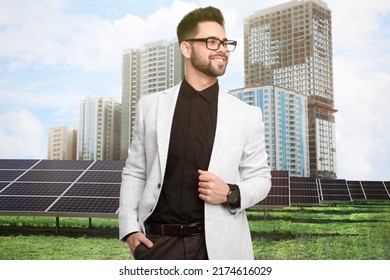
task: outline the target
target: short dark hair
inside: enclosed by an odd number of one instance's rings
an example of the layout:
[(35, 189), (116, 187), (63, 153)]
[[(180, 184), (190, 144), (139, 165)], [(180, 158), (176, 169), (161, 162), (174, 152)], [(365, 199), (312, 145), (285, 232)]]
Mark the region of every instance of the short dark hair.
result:
[(224, 18), (220, 10), (214, 7), (210, 6), (203, 8), (199, 8), (192, 11), (185, 15), (178, 25), (177, 28), (177, 35), (179, 43), (193, 37), (197, 34), (198, 30), (198, 24), (201, 22), (211, 21), (212, 22), (216, 22), (225, 28), (225, 23)]

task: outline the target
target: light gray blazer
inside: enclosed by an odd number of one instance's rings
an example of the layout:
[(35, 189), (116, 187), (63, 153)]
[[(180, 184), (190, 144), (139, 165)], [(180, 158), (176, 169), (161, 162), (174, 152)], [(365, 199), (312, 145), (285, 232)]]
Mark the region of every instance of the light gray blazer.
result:
[[(245, 210), (265, 198), (271, 188), (270, 173), (264, 141), (264, 129), (261, 112), (258, 107), (251, 106), (226, 93), (219, 92), (217, 122), (214, 144), (208, 171), (212, 172), (228, 183), (239, 185), (241, 197), (241, 208), (232, 214), (225, 205), (212, 205), (205, 202), (205, 230), (207, 251), (210, 259), (254, 259), (251, 237)], [(123, 170), (120, 197), (119, 223), (120, 229), (120, 239), (132, 232), (138, 231), (145, 232), (144, 223), (156, 206), (160, 194), (166, 166), (172, 120), (181, 83), (170, 89), (142, 97), (138, 102), (136, 120), (133, 132), (134, 137), (129, 150), (129, 157)]]

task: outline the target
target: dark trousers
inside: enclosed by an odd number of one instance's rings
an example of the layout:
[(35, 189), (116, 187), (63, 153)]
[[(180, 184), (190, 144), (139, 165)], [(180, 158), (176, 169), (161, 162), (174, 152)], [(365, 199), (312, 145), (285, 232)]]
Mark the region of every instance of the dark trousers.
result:
[(205, 237), (204, 233), (198, 235), (185, 237), (179, 236), (166, 236), (150, 234), (147, 234), (147, 238), (148, 238), (153, 242), (154, 246), (150, 249), (143, 244), (142, 243), (137, 246), (134, 252), (134, 259), (139, 260), (207, 260), (208, 258), (205, 241)]

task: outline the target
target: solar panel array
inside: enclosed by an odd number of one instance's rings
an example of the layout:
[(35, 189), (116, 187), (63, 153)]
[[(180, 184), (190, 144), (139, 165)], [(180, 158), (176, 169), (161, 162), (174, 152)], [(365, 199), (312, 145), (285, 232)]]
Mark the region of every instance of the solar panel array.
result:
[(272, 179), (272, 184), (271, 189), (267, 197), (262, 201), (256, 204), (256, 207), (261, 207), (290, 206), (301, 206), (314, 205), (322, 203), (335, 203), (355, 201), (385, 201), (390, 200), (390, 182), (372, 181), (349, 181), (342, 179), (331, 180), (327, 179), (320, 179), (304, 177), (289, 177), (288, 171), (271, 171)]
[(4, 214), (28, 214), (58, 216), (116, 217), (118, 212), (121, 175), (125, 162), (121, 161), (65, 161), (43, 160), (0, 160), (0, 212)]
[[(0, 161), (0, 214), (7, 215), (11, 214), (20, 215), (76, 216), (95, 217), (116, 217), (118, 213), (121, 177), (122, 170), (126, 161), (65, 161), (43, 160), (4, 160)], [(267, 197), (256, 205), (256, 207), (270, 207), (295, 205), (300, 206), (331, 202), (365, 201), (369, 200), (378, 201), (390, 200), (390, 182), (372, 181), (348, 181), (339, 179), (335, 180), (295, 177), (290, 177), (288, 171), (271, 171), (272, 179), (272, 187)]]

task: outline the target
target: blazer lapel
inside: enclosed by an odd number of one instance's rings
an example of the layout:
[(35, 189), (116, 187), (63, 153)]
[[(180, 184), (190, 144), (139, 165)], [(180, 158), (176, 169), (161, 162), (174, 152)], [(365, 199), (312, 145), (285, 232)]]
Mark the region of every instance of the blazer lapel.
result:
[(215, 172), (217, 168), (220, 161), (223, 160), (224, 154), (228, 152), (228, 145), (226, 141), (228, 141), (233, 130), (232, 130), (234, 118), (231, 117), (233, 112), (230, 107), (230, 102), (225, 93), (220, 92), (218, 99), (218, 110), (216, 132), (214, 141), (213, 150), (211, 156), (208, 170), (211, 172)]
[(168, 152), (169, 146), (169, 142), (173, 117), (175, 109), (177, 99), (180, 88), (181, 82), (175, 86), (163, 92), (159, 97), (157, 108), (156, 120), (157, 132), (157, 142), (160, 161), (161, 178), (164, 178), (165, 171)]

